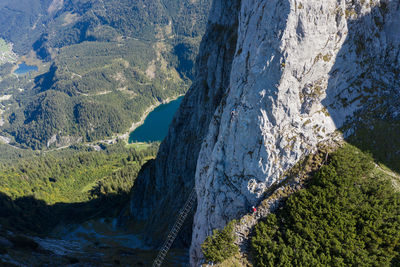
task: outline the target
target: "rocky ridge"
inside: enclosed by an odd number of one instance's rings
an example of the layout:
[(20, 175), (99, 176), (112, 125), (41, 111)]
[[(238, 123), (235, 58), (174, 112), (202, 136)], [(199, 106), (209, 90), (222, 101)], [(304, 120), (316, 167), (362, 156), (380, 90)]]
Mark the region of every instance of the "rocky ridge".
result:
[[(317, 144), (331, 139), (340, 134), (337, 130), (346, 126), (345, 137), (353, 132), (352, 124), (362, 117), (355, 112), (380, 108), (379, 114), (389, 114), (381, 108), (385, 105), (392, 107), (388, 96), (399, 90), (395, 77), (399, 62), (399, 44), (395, 32), (399, 29), (399, 4), (394, 2), (336, 1), (250, 1), (242, 2), (239, 18), (238, 41), (230, 78), (229, 91), (226, 104), (219, 107), (214, 115), (221, 119), (211, 123), (200, 152), (195, 177), (199, 201), (194, 221), (191, 255), (192, 264), (197, 264), (201, 258), (200, 243), (216, 228), (221, 228), (231, 219), (240, 217), (251, 205), (259, 203), (268, 188), (286, 176), (282, 175), (305, 155), (315, 152)], [(232, 183), (240, 192), (232, 190)]]
[[(237, 1), (225, 1), (215, 0), (213, 5), (206, 34), (203, 40), (198, 59), (196, 81), (185, 98), (182, 105), (171, 126), (169, 134), (161, 146), (158, 158), (144, 169), (135, 186), (131, 206), (133, 217), (147, 222), (148, 227), (166, 230), (195, 182), (198, 200), (194, 221), (190, 253), (192, 265), (198, 265), (202, 259), (200, 245), (213, 229), (224, 227), (230, 220), (240, 218), (247, 213), (250, 206), (259, 204), (270, 188), (286, 178), (285, 173), (306, 155), (316, 152), (317, 145), (333, 139), (351, 136), (354, 132), (358, 122), (384, 118), (398, 119), (400, 112), (397, 104), (399, 91), (400, 43), (400, 13), (398, 1), (329, 0), (325, 1), (304, 0), (266, 1), (261, 0)], [(190, 222), (184, 234), (190, 233)], [(159, 218), (166, 218), (161, 224)]]
[(308, 155), (303, 159), (301, 160), (285, 174), (285, 179), (281, 182), (270, 188), (264, 194), (264, 198), (256, 208), (256, 212), (250, 212), (238, 220), (234, 228), (236, 239), (235, 243), (239, 248), (240, 256), (243, 258), (248, 258), (250, 251), (250, 239), (255, 226), (257, 225), (259, 221), (264, 219), (271, 213), (282, 207), (282, 205), (287, 198), (292, 194), (306, 188), (306, 185), (315, 172), (319, 170), (328, 160), (329, 154), (336, 150), (339, 147), (343, 145), (343, 140), (334, 140), (327, 143), (318, 145), (316, 153)]

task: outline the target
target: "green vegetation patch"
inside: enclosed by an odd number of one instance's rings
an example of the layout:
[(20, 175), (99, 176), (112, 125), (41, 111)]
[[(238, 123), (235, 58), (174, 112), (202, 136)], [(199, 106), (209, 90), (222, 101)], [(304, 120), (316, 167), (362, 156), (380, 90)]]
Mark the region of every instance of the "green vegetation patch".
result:
[[(48, 11), (49, 2), (36, 0), (19, 2), (4, 0), (0, 5), (0, 25), (3, 30), (0, 37), (15, 44), (13, 48), (19, 55), (27, 54), (33, 49), (37, 57), (47, 62), (47, 66), (38, 73), (16, 77), (10, 74), (12, 66), (0, 66), (0, 95), (13, 95), (9, 101), (0, 103), (8, 106), (3, 115), (5, 123), (0, 129), (1, 135), (11, 136), (14, 144), (25, 148), (46, 149), (48, 142), (53, 146), (62, 146), (64, 142), (58, 143), (50, 142), (57, 135), (58, 139), (71, 140), (71, 143), (108, 139), (117, 133), (126, 133), (133, 122), (139, 120), (146, 109), (165, 100), (174, 98), (185, 93), (189, 87), (194, 74), (194, 64), (201, 38), (204, 32), (211, 1), (145, 0), (134, 1), (124, 0), (99, 1), (93, 0), (81, 0), (65, 2), (58, 10)], [(66, 112), (60, 114), (60, 108)], [(59, 105), (59, 110), (52, 105)], [(5, 47), (2, 41), (0, 47)]]
[(126, 145), (127, 148), (132, 148), (136, 150), (137, 151), (145, 150), (151, 146), (155, 144), (159, 144), (159, 142), (153, 143), (139, 142), (135, 142), (137, 143), (131, 143)]
[(0, 163), (0, 192), (4, 193), (14, 199), (31, 196), (48, 204), (53, 204), (59, 202), (70, 203), (86, 201), (108, 194), (115, 193), (129, 192), (132, 187), (137, 174), (142, 164), (149, 159), (154, 158), (158, 148), (158, 144), (149, 145), (139, 151), (132, 148), (126, 148), (121, 144), (106, 147), (102, 144), (104, 151), (95, 151), (87, 147), (76, 147), (72, 149), (42, 153), (29, 153), (25, 154), (15, 153), (15, 157), (20, 156), (19, 160), (8, 161), (4, 160)]
[(140, 151), (127, 147), (121, 142), (115, 145), (100, 145), (103, 151), (95, 151), (89, 147), (83, 146), (57, 151), (43, 153), (15, 149), (14, 153), (10, 153), (11, 148), (4, 145), (0, 145), (0, 152), (8, 152), (9, 160), (0, 156), (0, 226), (9, 229), (23, 232), (42, 233), (47, 233), (60, 223), (79, 222), (98, 217), (118, 216), (129, 200), (130, 191), (141, 167), (147, 160), (154, 158), (158, 149), (158, 144), (149, 144)]
[(374, 170), (374, 163), (371, 157), (350, 145), (346, 145), (331, 156), (328, 164), (323, 166), (314, 176), (310, 182), (309, 187), (290, 196), (282, 209), (275, 214), (269, 215), (264, 222), (260, 222), (256, 227), (254, 236), (251, 241), (255, 264), (259, 266), (399, 266), (400, 262), (400, 194), (394, 190), (389, 179), (384, 173)]
[(206, 238), (204, 242), (201, 247), (204, 255), (207, 261), (216, 262), (214, 263), (221, 262), (233, 256), (239, 252), (237, 245), (234, 244), (235, 238), (234, 231), (234, 227), (237, 221), (231, 221), (224, 229), (220, 230), (214, 230), (212, 235)]
[(179, 75), (175, 68), (168, 66), (161, 56), (157, 62), (157, 54), (162, 52), (155, 49), (151, 43), (130, 39), (119, 42), (87, 42), (62, 48), (47, 74), (36, 76), (34, 89), (17, 92), (13, 91), (16, 100), (4, 114), (5, 124), (0, 130), (14, 137), (15, 142), (22, 146), (37, 149), (48, 148), (47, 143), (55, 135), (77, 139), (81, 137), (83, 141), (91, 141), (104, 139), (112, 137), (116, 133), (125, 133), (134, 121), (139, 121), (145, 110), (150, 106), (170, 98), (174, 98), (185, 93), (190, 84), (189, 80)]

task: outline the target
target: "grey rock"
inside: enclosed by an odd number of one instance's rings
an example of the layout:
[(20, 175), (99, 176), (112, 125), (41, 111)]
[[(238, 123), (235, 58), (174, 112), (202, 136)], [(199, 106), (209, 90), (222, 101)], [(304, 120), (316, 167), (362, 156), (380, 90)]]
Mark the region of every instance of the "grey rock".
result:
[(232, 66), (226, 104), (218, 107), (213, 115), (222, 118), (217, 122), (211, 122), (198, 157), (195, 180), (198, 194), (198, 204), (194, 220), (191, 250), (191, 265), (197, 265), (203, 258), (200, 245), (213, 229), (224, 227), (228, 221), (239, 218), (248, 211), (249, 205), (258, 204), (263, 197), (263, 193), (273, 184), (284, 178), (283, 173), (296, 164), (303, 156), (314, 152), (318, 143), (342, 137), (336, 130), (344, 126), (350, 127), (374, 108), (380, 107), (380, 115), (384, 106), (398, 107), (394, 104), (398, 96), (400, 86), (398, 80), (399, 57), (400, 14), (398, 1), (386, 1), (384, 5), (378, 1), (348, 1), (328, 0), (324, 1), (308, 0), (299, 1), (295, 0), (275, 1), (250, 0), (241, 2), (237, 47)]
[(143, 221), (155, 244), (159, 244), (173, 223), (180, 209), (191, 190), (195, 185), (198, 200), (194, 219), (188, 221), (184, 229), (183, 240), (189, 240), (188, 234), (192, 231), (190, 254), (192, 266), (196, 266), (202, 261), (201, 244), (213, 229), (224, 227), (230, 220), (239, 218), (248, 211), (249, 206), (257, 204), (261, 201), (266, 190), (284, 178), (283, 174), (306, 155), (315, 151), (318, 143), (344, 138), (338, 130), (345, 126), (347, 135), (354, 132), (353, 126), (367, 115), (376, 113), (380, 117), (397, 117), (399, 113), (400, 25), (400, 13), (398, 1), (326, 0), (268, 0), (226, 1), (214, 0), (206, 35), (203, 40), (198, 57), (196, 80), (186, 96), (169, 130), (169, 134), (162, 144), (157, 159), (147, 164), (139, 176), (134, 187), (130, 208), (134, 219)]
[[(133, 220), (144, 222), (147, 239), (156, 246), (161, 244), (175, 220), (179, 212), (193, 188), (197, 160), (201, 145), (206, 134), (211, 121), (219, 119), (214, 116), (214, 111), (220, 104), (228, 89), (231, 65), (236, 48), (237, 28), (238, 23), (237, 16), (240, 1), (228, 1), (216, 0), (213, 4), (208, 26), (200, 48), (203, 52), (197, 57), (197, 69), (195, 82), (186, 95), (169, 129), (168, 135), (161, 145), (156, 160), (146, 164), (136, 181), (133, 189), (130, 209)], [(193, 215), (192, 213), (183, 228), (182, 235), (178, 238), (180, 242), (188, 246), (190, 243)]]

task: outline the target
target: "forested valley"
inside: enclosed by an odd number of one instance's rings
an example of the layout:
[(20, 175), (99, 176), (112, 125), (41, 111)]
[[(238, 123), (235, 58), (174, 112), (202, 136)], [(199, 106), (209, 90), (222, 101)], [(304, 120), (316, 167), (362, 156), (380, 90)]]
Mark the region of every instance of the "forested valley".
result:
[(146, 144), (134, 144), (127, 147), (122, 141), (117, 144), (111, 145), (100, 144), (96, 149), (92, 147), (77, 145), (67, 149), (42, 153), (5, 148), (1, 144), (0, 149), (8, 154), (0, 155), (0, 189), (1, 195), (0, 204), (0, 224), (4, 227), (25, 232), (29, 231), (33, 233), (45, 233), (49, 231), (59, 223), (78, 222), (94, 217), (118, 216), (121, 209), (127, 203), (130, 191), (141, 166), (147, 161), (154, 158), (158, 149), (158, 143)]
[[(26, 263), (60, 265), (76, 263), (77, 259), (55, 253), (48, 256), (49, 251), (38, 250), (37, 237), (48, 237), (56, 227), (84, 224), (89, 221), (113, 220), (125, 212), (131, 189), (142, 166), (157, 156), (159, 142), (128, 144), (128, 137), (133, 123), (139, 122), (151, 108), (185, 94), (192, 82), (196, 57), (206, 25), (211, 0), (190, 1), (164, 0), (142, 0), (138, 1), (122, 0), (50, 0), (14, 1), (6, 0), (0, 3), (0, 264), (14, 264), (12, 259)], [(15, 72), (22, 63), (36, 67), (35, 71), (20, 73)], [(78, 260), (91, 261), (90, 257), (85, 255)], [(114, 264), (114, 250), (110, 255), (110, 262)], [(98, 247), (100, 243), (96, 241), (88, 247)], [(123, 251), (130, 250), (124, 246)], [(114, 244), (116, 250), (121, 249)]]
[[(0, 125), (0, 135), (10, 139), (12, 144), (25, 148), (44, 149), (103, 139), (109, 139), (116, 134), (128, 131), (133, 122), (138, 121), (149, 107), (177, 97), (185, 93), (190, 85), (194, 75), (193, 71), (195, 59), (205, 27), (211, 0), (195, 1), (156, 0), (148, 1), (94, 1), (80, 0), (78, 1), (33, 1), (25, 5), (21, 2), (7, 1), (0, 3), (0, 25), (2, 29), (0, 36), (7, 44), (11, 44), (15, 58), (0, 62), (0, 95), (11, 96), (0, 100), (0, 107), (3, 121)], [(15, 65), (23, 60), (40, 67), (38, 72), (15, 76), (12, 72)]]

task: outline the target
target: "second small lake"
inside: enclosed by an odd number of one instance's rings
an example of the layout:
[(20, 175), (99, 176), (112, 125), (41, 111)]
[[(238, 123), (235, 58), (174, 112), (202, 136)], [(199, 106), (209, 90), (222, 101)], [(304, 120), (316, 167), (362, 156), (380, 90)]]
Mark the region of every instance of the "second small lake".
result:
[(38, 67), (33, 65), (27, 65), (26, 62), (22, 62), (22, 63), (18, 65), (18, 69), (15, 70), (14, 73), (20, 75), (28, 73), (34, 71), (38, 71)]
[(179, 97), (179, 98), (166, 104), (163, 104), (154, 109), (146, 118), (143, 124), (137, 128), (130, 134), (129, 141), (130, 143), (135, 142), (147, 142), (162, 141), (166, 137), (170, 123), (171, 123), (175, 113), (179, 107), (184, 97)]

